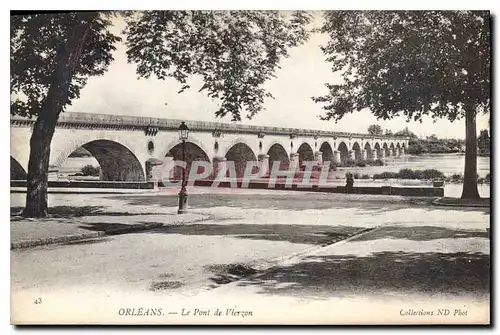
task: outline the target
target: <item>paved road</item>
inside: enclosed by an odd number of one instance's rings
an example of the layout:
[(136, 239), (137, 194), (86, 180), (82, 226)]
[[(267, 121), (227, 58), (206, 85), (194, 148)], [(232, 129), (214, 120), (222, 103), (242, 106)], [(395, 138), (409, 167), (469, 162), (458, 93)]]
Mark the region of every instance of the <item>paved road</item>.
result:
[[(349, 301), (379, 301), (384, 298), (429, 301), (453, 301), (450, 307), (465, 303), (471, 311), (471, 304), (479, 304), (483, 311), (489, 300), (489, 209), (458, 210), (428, 206), (429, 199), (388, 197), (372, 197), (291, 192), (249, 192), (241, 194), (206, 194), (202, 191), (190, 195), (190, 207), (193, 212), (208, 214), (212, 219), (190, 224), (165, 227), (150, 231), (66, 244), (11, 252), (11, 280), (14, 309), (33, 320), (58, 315), (72, 316), (92, 314), (88, 322), (112, 315), (122, 322), (117, 313), (121, 306), (158, 306), (159, 302), (167, 309), (180, 314), (179, 306), (189, 298), (204, 305), (226, 298), (255, 303), (266, 301), (272, 306), (280, 301), (307, 304), (342, 299), (342, 303)], [(177, 197), (161, 195), (115, 195), (92, 199), (93, 203), (115, 203), (128, 208), (163, 208), (168, 212), (175, 209)], [(57, 195), (52, 198), (52, 205), (71, 203), (70, 196)], [(43, 304), (33, 304), (37, 298), (43, 299)], [(189, 322), (203, 322), (201, 318)]]

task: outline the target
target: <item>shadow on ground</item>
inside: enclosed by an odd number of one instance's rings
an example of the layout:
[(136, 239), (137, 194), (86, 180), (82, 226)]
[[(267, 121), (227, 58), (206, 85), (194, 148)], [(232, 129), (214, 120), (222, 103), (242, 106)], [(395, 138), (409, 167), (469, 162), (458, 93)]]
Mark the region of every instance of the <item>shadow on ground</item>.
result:
[[(49, 208), (49, 215), (54, 217), (73, 216), (101, 215), (104, 209), (104, 206), (54, 206)], [(11, 207), (10, 212), (11, 216), (14, 215), (19, 215), (25, 207)]]
[[(357, 207), (367, 209), (382, 209), (388, 204), (402, 208), (406, 207), (399, 202), (396, 202), (379, 200), (375, 197), (370, 199), (358, 199), (348, 196), (343, 196), (321, 193), (309, 193), (306, 195), (297, 192), (285, 197), (283, 194), (255, 194), (251, 195), (245, 194), (197, 194), (189, 195), (189, 208), (196, 208), (229, 207), (292, 210), (323, 209)], [(130, 205), (143, 205), (152, 204), (167, 207), (174, 207), (178, 205), (178, 200), (177, 195), (171, 195), (159, 196), (156, 195), (152, 196), (114, 196), (113, 198), (125, 201)], [(413, 199), (414, 202), (430, 204), (433, 198), (422, 200)]]
[[(367, 230), (367, 228), (342, 225), (335, 226), (321, 225), (277, 224), (226, 224), (198, 223), (173, 226), (164, 226), (140, 233), (196, 235), (204, 235), (213, 236), (217, 235), (248, 239), (278, 241), (303, 244), (327, 245)], [(426, 241), (436, 239), (483, 238), (490, 239), (489, 231), (455, 229), (433, 226), (403, 226), (399, 225), (380, 228), (353, 238), (357, 241), (366, 241), (385, 238), (396, 239), (403, 239), (417, 241)]]
[[(115, 211), (109, 211), (109, 208), (102, 206), (54, 206), (49, 208), (49, 217), (56, 218), (80, 217), (85, 216), (97, 216), (101, 215), (112, 216), (128, 216), (151, 215), (156, 215), (159, 213), (133, 213), (125, 211), (121, 212)], [(13, 216), (20, 215), (24, 207), (10, 207), (10, 215)], [(13, 217), (12, 221), (24, 219), (21, 217)]]
[(206, 235), (211, 236), (220, 235), (238, 238), (260, 240), (281, 241), (302, 244), (325, 245), (344, 239), (351, 235), (367, 229), (363, 227), (341, 226), (313, 225), (279, 224), (215, 224), (203, 223), (201, 224), (190, 224), (174, 226), (165, 226), (151, 230), (141, 232), (143, 233), (195, 235)]
[(339, 297), (345, 297), (363, 294), (393, 294), (418, 293), (422, 294), (483, 295), (488, 294), (490, 289), (490, 256), (485, 254), (453, 253), (417, 253), (395, 252), (379, 252), (366, 257), (357, 257), (350, 255), (340, 255), (307, 257), (302, 262), (289, 266), (280, 266), (274, 267), (262, 274), (239, 281), (238, 286), (253, 286), (259, 288), (258, 293), (273, 295), (287, 295), (305, 297), (327, 298), (332, 296)]
[(98, 223), (86, 223), (77, 227), (80, 228), (92, 231), (100, 231), (104, 232), (108, 235), (119, 234), (125, 231), (144, 226), (141, 224), (131, 224), (117, 223), (103, 222)]
[[(300, 210), (317, 209), (348, 208), (359, 208), (365, 210), (377, 210), (381, 212), (408, 208), (410, 206), (423, 208), (427, 211), (446, 211), (450, 210), (457, 211), (479, 211), (489, 215), (490, 208), (462, 208), (431, 205), (435, 198), (429, 197), (421, 197), (391, 198), (376, 196), (366, 197), (368, 196), (359, 197), (341, 194), (313, 193), (301, 194), (301, 192), (297, 192), (285, 197), (283, 194), (255, 194), (251, 195), (239, 194), (197, 194), (189, 195), (189, 208), (196, 208), (231, 207), (245, 208), (276, 209), (296, 211)], [(143, 195), (139, 196), (113, 196), (113, 198), (123, 201), (132, 206), (137, 205), (157, 205), (167, 207), (174, 207), (178, 206), (178, 200), (177, 195), (167, 194), (163, 196), (154, 195), (148, 196)]]
[(444, 239), (451, 238), (455, 239), (460, 238), (484, 238), (489, 239), (489, 228), (485, 231), (475, 230), (451, 229), (443, 227), (431, 226), (408, 226), (394, 225), (396, 226), (383, 227), (370, 233), (355, 238), (356, 241), (365, 241), (388, 238), (399, 239), (404, 239), (416, 241), (426, 241), (436, 239)]

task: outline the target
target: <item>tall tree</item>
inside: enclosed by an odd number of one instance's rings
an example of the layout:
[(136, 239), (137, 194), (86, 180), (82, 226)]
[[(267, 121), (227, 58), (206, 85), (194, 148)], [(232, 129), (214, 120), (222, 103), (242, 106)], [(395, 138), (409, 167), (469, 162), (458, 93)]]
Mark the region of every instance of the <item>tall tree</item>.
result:
[(383, 134), (383, 130), (381, 126), (377, 124), (373, 124), (368, 127), (368, 134), (373, 135), (381, 135)]
[(490, 108), (490, 15), (487, 11), (339, 11), (325, 13), (325, 22), (320, 31), (329, 35), (329, 43), (322, 48), (334, 71), (342, 71), (343, 82), (339, 84), (326, 84), (329, 91), (327, 95), (312, 98), (316, 102), (324, 104), (325, 113), (321, 118), (338, 120), (348, 113), (368, 108), (378, 119), (389, 119), (402, 114), (409, 120), (420, 121), (425, 114), (434, 118), (446, 118), (451, 121), (465, 118), (466, 154), (462, 198), (478, 198), (477, 171), (476, 113), (488, 112)]
[[(310, 16), (304, 12), (294, 12), (289, 15), (273, 11), (227, 11), (223, 12), (201, 11), (155, 11), (151, 12), (126, 12), (127, 26), (124, 32), (127, 36), (127, 52), (129, 61), (137, 63), (137, 71), (140, 76), (147, 77), (154, 75), (161, 79), (172, 77), (184, 84), (181, 91), (188, 89), (187, 80), (191, 75), (200, 75), (204, 83), (200, 90), (222, 103), (216, 115), (222, 117), (229, 113), (233, 120), (239, 120), (244, 112), (249, 119), (263, 109), (264, 98), (273, 96), (263, 88), (265, 82), (273, 77), (282, 57), (288, 57), (288, 49), (304, 42), (308, 37), (306, 26), (310, 21)], [(113, 59), (114, 43), (121, 41), (107, 29), (112, 25), (107, 13), (86, 13), (11, 16), (11, 114), (36, 118), (30, 143), (26, 205), (23, 215), (33, 217), (47, 216), (47, 192), (50, 145), (59, 115), (72, 100), (77, 98), (88, 77), (103, 74)]]
[(113, 44), (120, 39), (107, 30), (111, 23), (104, 15), (93, 12), (78, 13), (22, 15), (11, 16), (11, 42), (10, 51), (11, 73), (11, 114), (36, 118), (30, 141), (30, 151), (28, 167), (26, 203), (23, 215), (29, 217), (43, 217), (47, 215), (48, 206), (47, 199), (47, 190), (50, 147), (59, 115), (77, 97), (89, 77), (103, 74), (112, 60)]
[(282, 57), (288, 57), (288, 49), (304, 42), (308, 37), (307, 25), (310, 21), (310, 15), (305, 12), (299, 11), (287, 14), (276, 11), (154, 11), (133, 13), (129, 16), (126, 31), (128, 60), (137, 64), (137, 73), (143, 77), (155, 76), (161, 80), (171, 76), (183, 85), (179, 93), (189, 88), (188, 77), (195, 75), (201, 76), (204, 85), (198, 91), (205, 91), (209, 97), (221, 102), (215, 116), (223, 117), (229, 114), (233, 121), (240, 121), (242, 115), (250, 119), (263, 108), (264, 99), (273, 95), (265, 90), (264, 83), (273, 77)]

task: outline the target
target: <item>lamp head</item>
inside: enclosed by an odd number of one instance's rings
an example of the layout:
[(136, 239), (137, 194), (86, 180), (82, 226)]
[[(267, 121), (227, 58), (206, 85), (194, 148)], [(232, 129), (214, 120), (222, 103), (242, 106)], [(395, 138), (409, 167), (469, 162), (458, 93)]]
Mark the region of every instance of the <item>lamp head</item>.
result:
[(184, 121), (182, 121), (179, 127), (179, 136), (180, 140), (187, 140), (189, 135), (189, 129), (187, 125), (186, 125)]

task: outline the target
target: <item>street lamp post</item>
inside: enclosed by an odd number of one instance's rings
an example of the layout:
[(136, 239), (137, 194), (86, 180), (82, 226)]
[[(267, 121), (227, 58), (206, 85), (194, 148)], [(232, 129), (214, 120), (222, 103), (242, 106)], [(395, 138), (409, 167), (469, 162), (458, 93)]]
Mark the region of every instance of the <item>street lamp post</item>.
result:
[(179, 203), (178, 214), (183, 214), (187, 212), (188, 202), (188, 195), (186, 189), (186, 176), (187, 164), (185, 152), (185, 145), (188, 138), (189, 133), (189, 129), (183, 120), (179, 128), (179, 137), (182, 142), (182, 159), (186, 164), (186, 168), (183, 169), (182, 176), (182, 185), (181, 189), (179, 193)]

